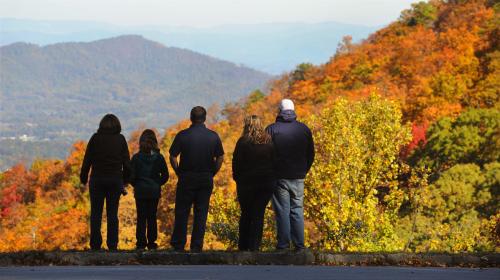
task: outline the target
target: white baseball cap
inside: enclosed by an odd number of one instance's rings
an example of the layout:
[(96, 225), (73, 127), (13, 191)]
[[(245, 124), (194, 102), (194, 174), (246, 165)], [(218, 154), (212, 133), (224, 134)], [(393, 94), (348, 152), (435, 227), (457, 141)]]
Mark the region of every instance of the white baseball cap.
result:
[(292, 100), (288, 99), (283, 99), (280, 103), (279, 109), (281, 110), (279, 111), (288, 110), (294, 110), (294, 104)]

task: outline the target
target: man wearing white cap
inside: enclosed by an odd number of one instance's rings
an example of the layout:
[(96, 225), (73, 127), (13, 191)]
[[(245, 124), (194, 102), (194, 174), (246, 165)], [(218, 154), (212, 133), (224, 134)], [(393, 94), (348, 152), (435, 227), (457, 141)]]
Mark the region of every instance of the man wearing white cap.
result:
[(304, 240), (304, 216), (303, 211), (304, 179), (314, 160), (314, 144), (311, 131), (306, 125), (296, 120), (296, 115), (294, 109), (294, 103), (289, 99), (283, 99), (280, 104), (279, 113), (274, 124), (272, 124), (267, 128), (267, 132), (271, 135), (276, 151), (276, 159), (275, 170), (278, 181), (277, 187), (272, 200), (274, 210), (276, 215), (278, 239), (276, 248), (280, 250), (290, 249), (290, 243), (293, 243), (295, 249), (299, 251), (305, 249)]

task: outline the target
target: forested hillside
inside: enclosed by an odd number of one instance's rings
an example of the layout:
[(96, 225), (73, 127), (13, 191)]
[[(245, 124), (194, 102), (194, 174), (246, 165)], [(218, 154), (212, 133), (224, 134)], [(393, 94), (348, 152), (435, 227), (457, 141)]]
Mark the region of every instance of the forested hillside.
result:
[[(300, 119), (312, 128), (316, 144), (317, 158), (306, 180), (305, 206), (307, 247), (324, 250), (374, 252), (378, 251), (447, 252), (499, 251), (500, 229), (500, 128), (499, 92), (500, 88), (500, 4), (486, 0), (417, 2), (410, 10), (403, 11), (399, 20), (373, 34), (361, 44), (353, 44), (347, 36), (330, 60), (323, 65), (305, 64), (273, 81), (268, 96), (255, 90), (242, 102), (227, 104), (222, 111), (223, 119), (212, 116), (208, 124), (221, 135), (227, 155), (220, 173), (216, 176), (209, 217), (206, 247), (216, 249), (234, 249), (236, 244), (239, 208), (235, 198), (235, 184), (231, 177), (231, 155), (242, 128), (242, 120), (246, 114), (259, 114), (268, 123), (274, 122), (278, 102), (284, 97), (294, 99)], [(78, 173), (86, 143), (79, 142), (74, 145), (71, 155), (64, 161), (41, 161), (28, 168), (18, 165), (0, 176), (0, 206), (2, 211), (0, 250), (7, 251), (35, 249), (82, 249), (88, 247), (88, 189), (78, 184)], [(159, 208), (160, 245), (167, 248), (172, 229), (176, 179), (174, 175), (164, 188)], [(135, 208), (132, 195), (123, 198), (120, 207), (120, 248), (133, 248), (135, 244)], [(273, 249), (275, 237), (272, 210), (266, 211), (265, 248)], [(176, 132), (189, 125), (187, 120), (169, 128), (162, 137), (162, 150), (165, 154)], [(132, 152), (137, 150), (138, 130), (129, 141)]]
[[(0, 96), (1, 106), (0, 137), (18, 137), (25, 134), (30, 137), (36, 137), (33, 141), (46, 139), (60, 141), (73, 142), (79, 139), (86, 139), (104, 113), (113, 112), (119, 116), (123, 122), (125, 132), (130, 132), (142, 123), (157, 127), (166, 127), (180, 120), (193, 103), (209, 106), (239, 99), (252, 90), (264, 87), (271, 77), (267, 74), (183, 49), (167, 47), (139, 36), (122, 36), (114, 38), (85, 43), (64, 43), (40, 47), (32, 44), (18, 43), (6, 46), (0, 48)], [(13, 162), (1, 162), (4, 168)], [(62, 148), (66, 150), (71, 146), (66, 145)], [(57, 153), (49, 156), (61, 155)]]

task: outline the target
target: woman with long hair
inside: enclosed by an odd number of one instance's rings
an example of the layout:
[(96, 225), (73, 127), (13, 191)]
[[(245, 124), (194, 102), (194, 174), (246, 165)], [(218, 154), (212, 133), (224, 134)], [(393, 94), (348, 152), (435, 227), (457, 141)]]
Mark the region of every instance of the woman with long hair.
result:
[(157, 209), (161, 193), (161, 186), (165, 184), (169, 178), (168, 168), (164, 157), (160, 152), (155, 132), (150, 129), (145, 129), (141, 135), (139, 141), (139, 152), (132, 157), (132, 170), (131, 183), (134, 189), (134, 195), (136, 203), (137, 218), (136, 225), (136, 249), (141, 250), (147, 248), (151, 250), (157, 249), (158, 245), (156, 244), (157, 236)]
[(118, 245), (118, 209), (120, 196), (125, 185), (129, 182), (130, 170), (130, 159), (128, 147), (125, 137), (121, 133), (121, 125), (119, 120), (114, 114), (107, 114), (101, 120), (97, 132), (93, 134), (88, 143), (85, 153), (80, 174), (80, 180), (82, 184), (87, 184), (89, 172), (91, 171), (89, 185), (91, 207), (90, 222), (90, 248), (93, 250), (100, 250), (102, 243), (101, 229), (102, 215), (104, 203), (106, 203), (107, 227), (107, 244), (108, 250), (116, 250)]
[(255, 115), (245, 117), (243, 133), (239, 139), (234, 150), (232, 163), (233, 177), (237, 184), (237, 195), (241, 210), (241, 214), (239, 224), (239, 236), (238, 249), (244, 251), (258, 251), (261, 244), (264, 221), (264, 216), (266, 207), (270, 200), (274, 191), (276, 183), (274, 172), (274, 157), (275, 153), (273, 143), (271, 138), (264, 128), (261, 119)]

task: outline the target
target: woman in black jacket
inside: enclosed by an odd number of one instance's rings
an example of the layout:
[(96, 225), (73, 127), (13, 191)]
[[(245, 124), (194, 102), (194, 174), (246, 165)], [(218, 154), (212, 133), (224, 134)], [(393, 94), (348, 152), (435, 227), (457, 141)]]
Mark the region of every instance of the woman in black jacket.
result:
[(233, 177), (237, 184), (237, 195), (241, 210), (241, 214), (239, 224), (239, 239), (238, 246), (239, 250), (243, 250), (258, 251), (262, 240), (263, 224), (265, 209), (271, 198), (276, 185), (276, 181), (274, 171), (274, 158), (275, 152), (271, 137), (265, 131), (259, 117), (253, 115), (245, 118), (243, 134), (237, 142), (233, 155), (232, 167), (233, 171)]
[[(140, 250), (147, 248), (152, 251), (158, 247), (156, 243), (157, 235), (157, 209), (161, 191), (161, 186), (165, 184), (169, 178), (168, 168), (165, 159), (159, 150), (156, 136), (153, 130), (145, 129), (139, 139), (139, 152), (134, 155), (131, 162), (132, 168), (131, 184), (134, 188), (134, 193), (136, 204), (137, 217), (136, 226), (136, 240), (137, 238), (136, 248)], [(146, 234), (146, 227), (147, 229), (147, 237)]]
[(89, 172), (92, 168), (89, 185), (91, 208), (90, 221), (90, 246), (92, 250), (100, 250), (102, 245), (101, 226), (103, 206), (106, 200), (107, 230), (107, 246), (109, 250), (116, 250), (118, 243), (118, 209), (120, 196), (124, 186), (129, 182), (130, 170), (130, 160), (128, 147), (125, 139), (121, 133), (121, 126), (118, 118), (112, 114), (107, 114), (101, 119), (97, 133), (93, 134), (88, 143), (80, 173), (80, 180), (83, 185), (87, 183)]

